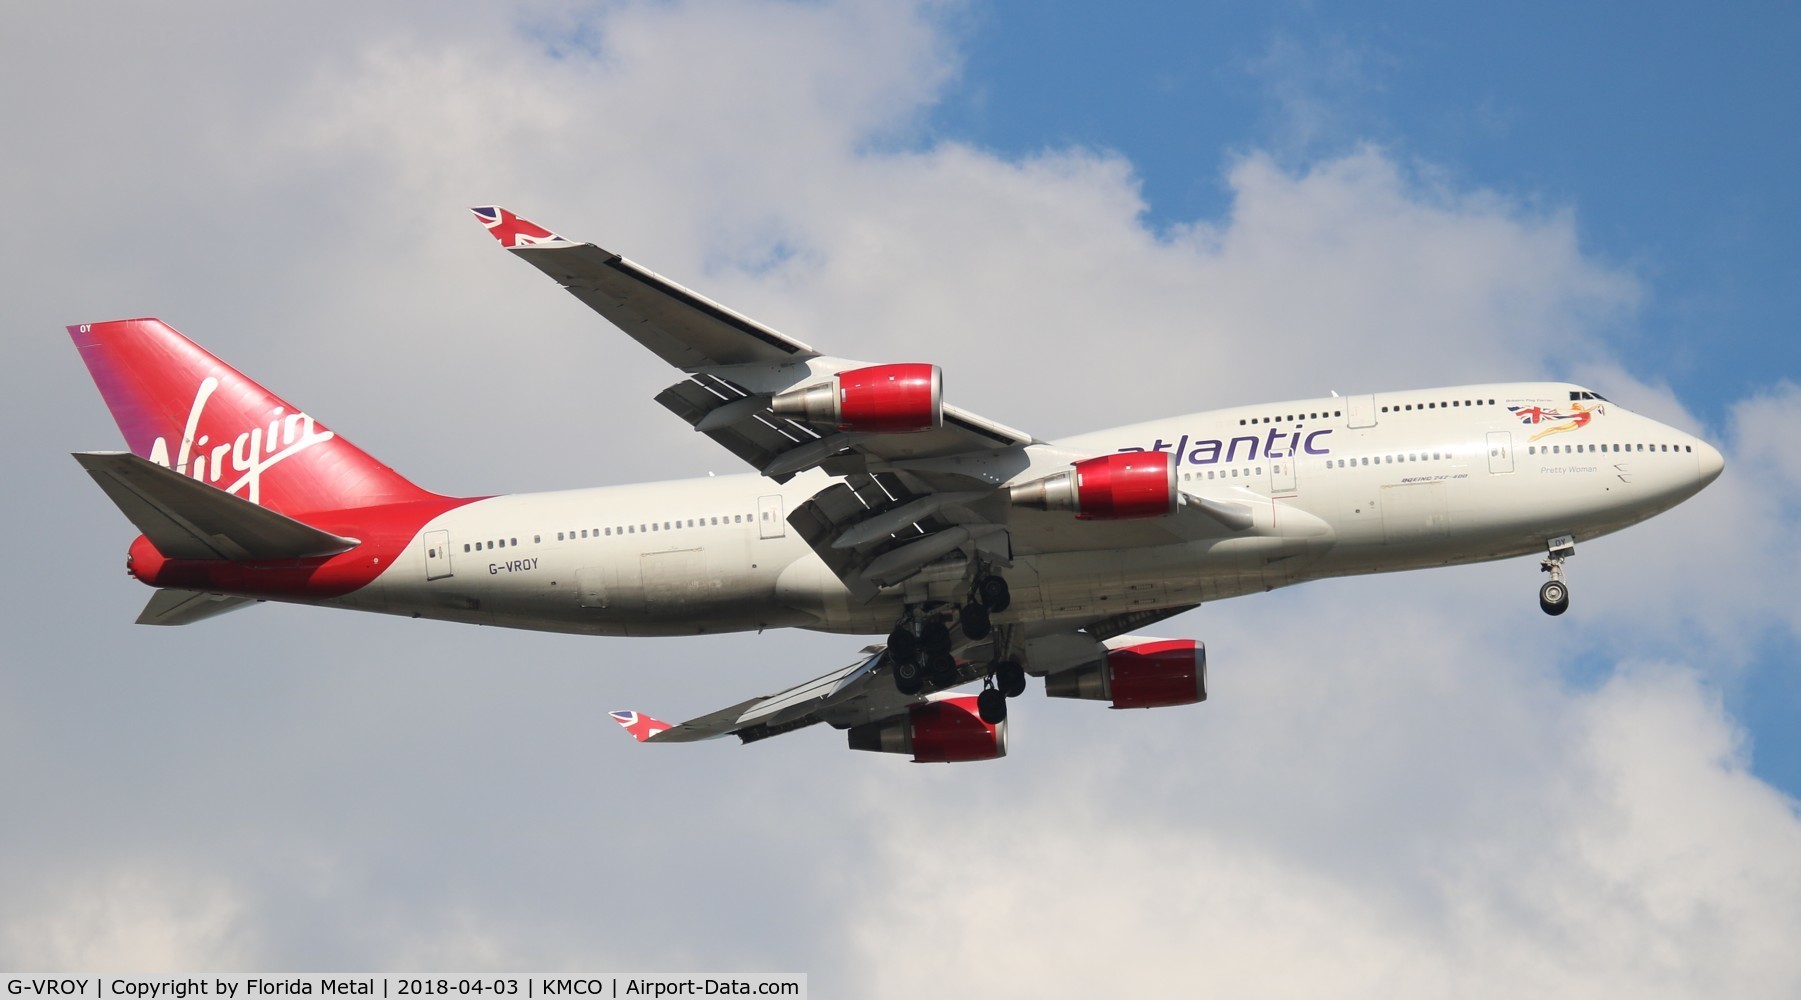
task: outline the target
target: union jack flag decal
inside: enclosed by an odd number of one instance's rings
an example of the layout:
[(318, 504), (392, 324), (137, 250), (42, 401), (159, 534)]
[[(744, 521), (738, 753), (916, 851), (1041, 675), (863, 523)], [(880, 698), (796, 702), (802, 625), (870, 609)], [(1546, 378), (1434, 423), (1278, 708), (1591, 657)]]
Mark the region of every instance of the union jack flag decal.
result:
[(473, 213), (502, 245), (510, 249), (524, 247), (566, 245), (571, 242), (551, 231), (498, 206), (471, 208)]
[(1535, 424), (1549, 420), (1569, 419), (1568, 415), (1563, 414), (1554, 408), (1548, 409), (1537, 406), (1510, 406), (1509, 409), (1521, 418), (1523, 424)]
[(610, 713), (611, 717), (639, 742), (643, 742), (673, 727), (668, 724), (634, 711), (615, 711)]

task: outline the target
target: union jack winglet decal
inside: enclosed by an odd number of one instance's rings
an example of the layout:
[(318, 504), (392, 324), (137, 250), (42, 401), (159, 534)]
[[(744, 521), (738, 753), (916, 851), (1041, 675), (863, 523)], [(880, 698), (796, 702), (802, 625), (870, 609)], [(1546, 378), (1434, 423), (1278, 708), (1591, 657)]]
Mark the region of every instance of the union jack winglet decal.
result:
[(639, 742), (644, 742), (660, 733), (673, 728), (668, 724), (634, 711), (615, 711), (610, 713), (611, 717)]
[(503, 208), (492, 206), (471, 208), (473, 213), (502, 245), (510, 249), (524, 247), (570, 245), (570, 241)]

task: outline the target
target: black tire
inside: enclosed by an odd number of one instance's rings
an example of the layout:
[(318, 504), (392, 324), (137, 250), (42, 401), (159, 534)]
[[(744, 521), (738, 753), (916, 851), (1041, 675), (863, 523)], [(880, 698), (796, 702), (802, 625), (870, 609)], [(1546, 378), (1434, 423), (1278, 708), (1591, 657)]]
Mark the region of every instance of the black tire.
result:
[(958, 667), (955, 657), (947, 652), (930, 654), (926, 656), (925, 673), (934, 686), (941, 688), (950, 686), (956, 682), (958, 675)]
[(917, 637), (906, 627), (900, 626), (893, 630), (888, 637), (888, 649), (892, 657), (900, 659), (916, 659), (919, 645)]
[(1007, 714), (1007, 698), (997, 689), (989, 688), (982, 691), (978, 696), (978, 716), (989, 725), (996, 725), (1006, 720)]
[(1004, 612), (1010, 605), (1010, 588), (1003, 577), (990, 575), (982, 578), (976, 585), (976, 600), (992, 613)]
[(920, 693), (923, 689), (925, 681), (921, 665), (915, 660), (890, 660), (895, 686), (900, 693), (910, 696)]
[(1569, 606), (1569, 594), (1567, 586), (1560, 581), (1552, 580), (1542, 585), (1539, 594), (1539, 602), (1542, 610), (1548, 615), (1559, 616), (1566, 612)]
[(1004, 661), (997, 664), (995, 670), (996, 687), (1008, 698), (1017, 697), (1025, 692), (1027, 685), (1027, 677), (1023, 668), (1016, 663), (1009, 661)]
[(973, 602), (963, 607), (960, 617), (961, 627), (966, 637), (972, 640), (982, 640), (992, 633), (992, 627), (988, 610), (979, 604)]
[(920, 629), (919, 646), (928, 654), (948, 653), (953, 645), (948, 627), (940, 621), (933, 620), (926, 623)]

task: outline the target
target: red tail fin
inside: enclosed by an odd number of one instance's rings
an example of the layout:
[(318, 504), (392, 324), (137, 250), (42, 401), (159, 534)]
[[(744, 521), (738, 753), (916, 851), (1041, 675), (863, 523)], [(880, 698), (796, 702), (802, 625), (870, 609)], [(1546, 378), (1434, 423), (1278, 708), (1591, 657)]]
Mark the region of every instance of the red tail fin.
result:
[(67, 328), (133, 453), (274, 510), (292, 514), (398, 503), (435, 497), (202, 349), (159, 320), (147, 318), (74, 326)]

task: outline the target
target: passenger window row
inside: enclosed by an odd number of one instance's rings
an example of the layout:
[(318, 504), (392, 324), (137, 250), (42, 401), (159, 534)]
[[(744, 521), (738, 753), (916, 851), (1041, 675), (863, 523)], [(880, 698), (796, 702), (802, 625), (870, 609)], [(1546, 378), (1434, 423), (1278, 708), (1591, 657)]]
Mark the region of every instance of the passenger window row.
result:
[[(1260, 466), (1252, 468), (1221, 470), (1207, 470), (1205, 480), (1214, 480), (1217, 472), (1217, 479), (1240, 478), (1242, 473), (1243, 478), (1263, 475), (1264, 469)], [(1201, 475), (1198, 471), (1193, 473), (1183, 472), (1182, 481), (1190, 481), (1192, 476), (1193, 481), (1201, 481)]]
[[(616, 535), (632, 535), (692, 528), (735, 524), (756, 523), (755, 514), (735, 514), (657, 522), (569, 530), (557, 532), (556, 541), (609, 537)], [(520, 544), (517, 538), (501, 538), (463, 544), (464, 553), (514, 547)], [(532, 535), (532, 544), (542, 544), (542, 535)]]
[(695, 518), (685, 520), (677, 519), (672, 521), (650, 522), (570, 530), (557, 533), (556, 540), (559, 541), (641, 534), (690, 528), (749, 523), (755, 523), (755, 515), (737, 514)]
[(1472, 400), (1468, 399), (1443, 401), (1430, 401), (1422, 403), (1395, 404), (1385, 405), (1380, 408), (1382, 413), (1397, 412), (1406, 412), (1444, 408), (1453, 408), (1497, 405), (1493, 398), (1485, 400), (1479, 398)]
[(1324, 466), (1329, 469), (1389, 464), (1404, 464), (1412, 462), (1447, 460), (1456, 457), (1453, 451), (1431, 451), (1433, 452), (1400, 453), (1372, 456), (1355, 457), (1347, 459), (1328, 459)]
[(1329, 412), (1324, 411), (1246, 418), (1241, 418), (1238, 422), (1240, 426), (1288, 422), (1293, 422), (1308, 419), (1317, 419), (1342, 416), (1342, 410), (1336, 410)]
[(1650, 444), (1643, 443), (1631, 444), (1610, 443), (1606, 444), (1529, 446), (1528, 455), (1553, 454), (1622, 453), (1692, 453), (1692, 445)]

